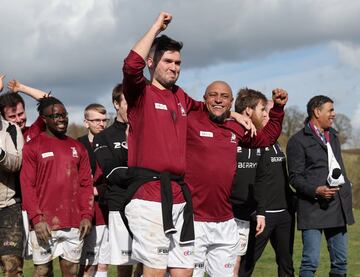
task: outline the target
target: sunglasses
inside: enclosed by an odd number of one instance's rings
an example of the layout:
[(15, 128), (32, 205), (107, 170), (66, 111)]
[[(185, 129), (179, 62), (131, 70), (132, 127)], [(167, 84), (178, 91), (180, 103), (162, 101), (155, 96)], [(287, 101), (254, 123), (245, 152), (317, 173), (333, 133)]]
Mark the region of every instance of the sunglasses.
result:
[(44, 115), (44, 116), (53, 120), (60, 119), (60, 118), (64, 119), (68, 118), (68, 113), (66, 112), (64, 113), (57, 113), (46, 115)]

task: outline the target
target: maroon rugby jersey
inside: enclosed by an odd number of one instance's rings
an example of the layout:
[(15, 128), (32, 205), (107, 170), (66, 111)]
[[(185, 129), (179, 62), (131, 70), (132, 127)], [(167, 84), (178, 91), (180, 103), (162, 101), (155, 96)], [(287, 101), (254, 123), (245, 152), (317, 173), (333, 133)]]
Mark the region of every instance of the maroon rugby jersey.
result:
[(209, 119), (209, 115), (207, 111), (197, 111), (189, 113), (188, 120), (187, 150), (186, 159), (186, 171), (185, 180), (190, 186), (192, 197), (195, 221), (218, 222), (225, 221), (234, 217), (229, 199), (231, 193), (231, 189), (236, 170), (236, 150), (239, 142), (250, 147), (256, 148), (271, 145), (276, 141), (281, 132), (281, 126), (284, 113), (282, 107), (274, 107), (270, 112), (270, 122), (260, 131), (258, 131), (257, 136), (253, 138), (245, 134), (244, 128), (233, 120), (228, 120), (223, 124), (217, 124)]
[(39, 223), (42, 215), (52, 230), (55, 230), (74, 227), (78, 229), (81, 219), (85, 218), (92, 219), (93, 211), (93, 181), (91, 175), (90, 165), (87, 151), (81, 143), (69, 137), (62, 139), (50, 136), (46, 132), (42, 132), (41, 134), (34, 138), (23, 147), (23, 162), (20, 175), (23, 204), (23, 208), (28, 212), (29, 218), (33, 224)]
[(39, 115), (35, 122), (29, 127), (25, 127), (23, 131), (23, 134), (25, 142), (27, 142), (39, 135), (42, 132), (46, 129), (44, 120), (40, 117)]
[[(187, 119), (187, 113), (191, 110), (202, 108), (203, 104), (190, 98), (182, 89), (177, 86), (173, 86), (172, 90), (166, 89), (162, 90), (148, 83), (143, 74), (143, 70), (145, 66), (145, 62), (142, 57), (132, 50), (125, 60), (123, 69), (124, 75), (123, 86), (126, 99), (128, 103), (128, 118), (130, 126), (128, 141), (128, 166), (143, 167), (161, 172), (169, 172), (176, 175), (184, 175), (185, 171), (185, 162)], [(155, 181), (144, 184), (135, 194), (134, 198), (160, 202), (160, 181)], [(180, 187), (174, 183), (172, 184), (174, 203), (184, 202)]]

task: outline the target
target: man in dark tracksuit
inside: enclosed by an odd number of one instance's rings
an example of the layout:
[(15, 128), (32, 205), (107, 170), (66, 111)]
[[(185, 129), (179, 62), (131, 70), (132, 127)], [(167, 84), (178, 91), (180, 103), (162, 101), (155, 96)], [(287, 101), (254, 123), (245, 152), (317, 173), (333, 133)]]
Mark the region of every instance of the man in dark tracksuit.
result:
[(294, 272), (292, 258), (294, 234), (294, 223), (292, 209), (292, 192), (288, 183), (285, 154), (281, 151), (279, 144), (277, 143), (272, 146), (265, 148), (258, 163), (256, 174), (255, 188), (260, 188), (263, 190), (262, 194), (266, 200), (265, 211), (266, 224), (263, 232), (255, 237), (256, 229), (256, 224), (251, 220), (250, 227), (249, 243), (247, 252), (241, 261), (239, 276), (251, 276), (255, 266), (256, 261), (259, 259), (269, 239), (276, 253), (276, 261), (278, 265), (278, 276), (294, 276)]
[[(347, 225), (354, 223), (352, 208), (352, 195), (350, 182), (347, 178), (341, 155), (340, 143), (335, 130), (331, 128), (335, 115), (333, 101), (327, 96), (319, 95), (313, 97), (307, 104), (308, 117), (305, 122), (305, 127), (289, 139), (287, 150), (288, 164), (290, 183), (295, 189), (298, 197), (297, 210), (297, 227), (302, 231), (303, 249), (302, 258), (299, 277), (314, 276), (319, 263), (322, 232), (326, 238), (331, 261), (330, 276), (346, 276), (347, 268)], [(328, 179), (334, 171), (329, 164), (329, 158), (336, 161), (338, 169), (342, 171), (338, 179), (343, 178), (343, 185), (335, 187), (331, 187)]]

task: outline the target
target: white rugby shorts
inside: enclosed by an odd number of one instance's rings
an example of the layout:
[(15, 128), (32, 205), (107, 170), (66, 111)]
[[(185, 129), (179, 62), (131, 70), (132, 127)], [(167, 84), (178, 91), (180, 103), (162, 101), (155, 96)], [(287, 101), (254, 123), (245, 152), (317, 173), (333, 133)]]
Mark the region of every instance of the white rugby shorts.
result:
[(110, 264), (115, 265), (128, 265), (135, 264), (138, 262), (131, 258), (132, 250), (132, 239), (121, 217), (120, 212), (116, 211), (109, 211), (109, 239), (111, 258)]
[(129, 224), (131, 230), (133, 234), (132, 257), (146, 266), (151, 268), (166, 269), (167, 267), (184, 268), (194, 268), (193, 251), (193, 243), (180, 244), (180, 235), (183, 224), (183, 216), (185, 203), (177, 204), (173, 204), (173, 223), (177, 232), (165, 235), (163, 228), (162, 212), (161, 207), (161, 203), (157, 202), (149, 201), (138, 199), (133, 199), (126, 207), (125, 211)]
[(243, 220), (235, 218), (235, 221), (237, 225), (237, 229), (240, 237), (239, 238), (239, 246), (237, 255), (239, 256), (243, 256), (245, 255), (247, 250), (249, 237), (250, 227), (250, 221)]
[(45, 244), (43, 243), (39, 244), (36, 236), (35, 231), (30, 231), (30, 242), (32, 247), (33, 261), (35, 265), (38, 265), (47, 263), (58, 257), (62, 258), (73, 263), (79, 263), (83, 244), (83, 240), (79, 239), (80, 234), (78, 228), (69, 228), (60, 230), (51, 231), (51, 239)]
[(109, 235), (109, 231), (107, 225), (100, 225), (98, 226), (93, 226), (91, 230), (90, 234), (85, 237), (81, 255), (80, 264), (85, 265), (97, 265), (98, 263), (103, 264), (110, 264), (110, 254)]
[(195, 265), (193, 277), (203, 277), (205, 272), (209, 275), (212, 276), (232, 277), (234, 274), (233, 270), (235, 265), (239, 246), (239, 237), (236, 223), (234, 219), (222, 222), (206, 222), (196, 221), (194, 222), (195, 230), (195, 238), (194, 255)]

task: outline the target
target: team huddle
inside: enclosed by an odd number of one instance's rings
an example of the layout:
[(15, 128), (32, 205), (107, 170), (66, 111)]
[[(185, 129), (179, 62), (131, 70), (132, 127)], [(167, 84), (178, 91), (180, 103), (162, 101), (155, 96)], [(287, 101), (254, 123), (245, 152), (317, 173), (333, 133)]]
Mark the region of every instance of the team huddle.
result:
[[(112, 95), (112, 102), (117, 114), (113, 124), (108, 126), (107, 110), (100, 103), (89, 104), (84, 111), (84, 124), (88, 134), (76, 139), (67, 136), (68, 114), (63, 102), (48, 93), (25, 85), (16, 80), (8, 81), (9, 92), (0, 95), (0, 263), (4, 276), (23, 276), (23, 257), (32, 257), (34, 268), (33, 276), (54, 276), (52, 261), (58, 257), (62, 276), (108, 276), (108, 265), (117, 265), (117, 276), (205, 276), (251, 276), (269, 240), (275, 252), (278, 276), (295, 276), (292, 258), (296, 215), (298, 228), (302, 233), (303, 249), (299, 276), (314, 276), (319, 263), (321, 237), (324, 232), (327, 241), (331, 264), (329, 276), (347, 276), (347, 225), (355, 223), (352, 212), (351, 185), (347, 178), (341, 155), (340, 144), (335, 131), (331, 126), (335, 116), (333, 102), (328, 96), (318, 95), (309, 100), (303, 129), (289, 139), (286, 156), (277, 141), (281, 133), (285, 107), (289, 94), (283, 89), (275, 88), (270, 100), (261, 92), (247, 88), (240, 89), (235, 100), (235, 111), (230, 111), (234, 100), (231, 87), (224, 81), (217, 80), (207, 85), (202, 102), (192, 99), (176, 83), (180, 73), (182, 43), (164, 35), (158, 36), (171, 23), (171, 14), (162, 12), (147, 32), (133, 47), (124, 61), (122, 83), (115, 86)], [(29, 95), (38, 101), (38, 118), (30, 127), (26, 126), (25, 104), (19, 92)], [(150, 81), (144, 75), (145, 66), (150, 70)], [(4, 76), (0, 76), (0, 89), (2, 89)]]

